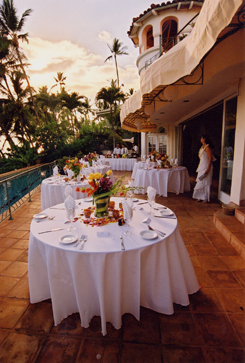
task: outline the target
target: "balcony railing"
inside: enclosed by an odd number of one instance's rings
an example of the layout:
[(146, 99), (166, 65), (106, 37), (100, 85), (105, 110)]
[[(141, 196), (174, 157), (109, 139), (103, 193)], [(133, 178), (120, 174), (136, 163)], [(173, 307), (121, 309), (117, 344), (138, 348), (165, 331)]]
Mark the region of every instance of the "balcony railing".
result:
[(146, 69), (154, 62), (165, 53), (186, 36), (184, 32), (188, 25), (190, 25), (193, 21), (199, 14), (198, 12), (176, 35), (177, 36), (169, 38), (167, 44), (165, 41), (164, 45), (161, 45), (161, 49), (152, 57), (145, 62), (145, 69)]
[(12, 213), (16, 210), (26, 202), (31, 202), (31, 196), (40, 190), (41, 183), (43, 179), (52, 175), (55, 162), (45, 164), (31, 168), (26, 171), (18, 173), (11, 177), (2, 178), (0, 182), (0, 223), (7, 218), (11, 220), (13, 219)]

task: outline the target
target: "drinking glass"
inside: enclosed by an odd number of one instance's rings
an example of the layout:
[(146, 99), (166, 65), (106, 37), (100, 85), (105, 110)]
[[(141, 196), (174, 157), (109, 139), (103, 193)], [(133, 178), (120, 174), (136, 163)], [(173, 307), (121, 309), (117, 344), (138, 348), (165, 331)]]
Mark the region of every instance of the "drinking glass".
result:
[[(127, 228), (129, 228), (129, 224), (132, 219), (133, 215), (130, 217), (124, 218), (124, 219), (126, 223)], [(132, 234), (131, 233), (129, 230), (127, 230), (123, 233), (128, 236)]]
[(69, 231), (73, 231), (76, 230), (76, 227), (73, 227), (72, 224), (72, 220), (74, 220), (75, 214), (75, 210), (73, 207), (71, 210), (70, 208), (67, 212), (67, 216), (69, 220), (69, 226), (67, 230)]
[(155, 199), (149, 199), (148, 197), (148, 203), (150, 206), (150, 210), (149, 214), (152, 215), (154, 215), (153, 208), (155, 204)]

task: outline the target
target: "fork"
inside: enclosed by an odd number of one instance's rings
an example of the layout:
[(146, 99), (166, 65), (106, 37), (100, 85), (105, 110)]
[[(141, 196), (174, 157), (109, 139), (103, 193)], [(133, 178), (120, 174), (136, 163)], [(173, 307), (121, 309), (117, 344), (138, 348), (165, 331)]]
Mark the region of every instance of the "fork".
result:
[(80, 248), (80, 250), (82, 250), (85, 242), (87, 241), (87, 236), (85, 235), (82, 241)]
[(160, 231), (156, 229), (153, 229), (149, 224), (148, 227), (149, 230), (157, 232), (159, 235), (163, 236), (167, 235), (165, 233)]
[(74, 247), (77, 247), (80, 242), (85, 238), (85, 235), (81, 235), (80, 239), (77, 239), (79, 240), (75, 243)]

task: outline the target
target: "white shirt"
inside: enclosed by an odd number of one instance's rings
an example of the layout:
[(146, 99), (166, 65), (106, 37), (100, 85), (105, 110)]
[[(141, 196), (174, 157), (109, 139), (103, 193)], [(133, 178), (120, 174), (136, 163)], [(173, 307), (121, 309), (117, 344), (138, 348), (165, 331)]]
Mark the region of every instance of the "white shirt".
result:
[(138, 146), (136, 144), (134, 147), (133, 145), (133, 149), (137, 154), (138, 150)]
[(123, 155), (124, 154), (128, 154), (128, 149), (126, 147), (121, 149), (121, 154)]
[(116, 154), (121, 154), (121, 149), (119, 148), (115, 148), (113, 153)]

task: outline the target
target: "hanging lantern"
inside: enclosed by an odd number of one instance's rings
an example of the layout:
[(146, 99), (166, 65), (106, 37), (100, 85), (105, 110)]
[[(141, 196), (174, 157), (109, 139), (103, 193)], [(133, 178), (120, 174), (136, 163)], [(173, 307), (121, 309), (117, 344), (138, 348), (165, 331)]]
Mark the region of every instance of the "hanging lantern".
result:
[(164, 95), (167, 100), (171, 101), (175, 100), (178, 96), (178, 90), (177, 86), (168, 86), (164, 91)]
[(141, 119), (136, 119), (134, 123), (135, 123), (136, 126), (139, 131), (142, 130), (142, 123)]
[(151, 104), (146, 106), (144, 109), (145, 114), (149, 116), (153, 113), (154, 113), (155, 110), (154, 103)]

